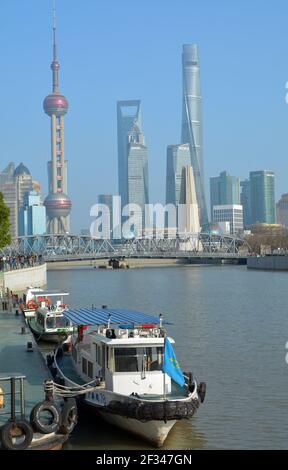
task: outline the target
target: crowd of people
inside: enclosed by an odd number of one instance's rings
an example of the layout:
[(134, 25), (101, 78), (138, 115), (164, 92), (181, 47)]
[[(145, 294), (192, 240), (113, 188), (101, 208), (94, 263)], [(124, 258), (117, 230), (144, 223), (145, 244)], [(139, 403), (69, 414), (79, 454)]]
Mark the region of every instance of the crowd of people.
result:
[(32, 267), (43, 263), (43, 260), (42, 255), (16, 255), (14, 256), (1, 256), (0, 259), (0, 271), (8, 271)]

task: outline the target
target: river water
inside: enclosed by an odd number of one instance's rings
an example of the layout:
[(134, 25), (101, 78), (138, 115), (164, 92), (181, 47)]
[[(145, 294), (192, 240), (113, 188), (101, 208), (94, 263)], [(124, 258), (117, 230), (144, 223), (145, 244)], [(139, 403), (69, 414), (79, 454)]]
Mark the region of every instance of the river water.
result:
[[(191, 371), (198, 382), (203, 381), (207, 383), (206, 400), (192, 420), (177, 423), (167, 438), (164, 449), (288, 449), (288, 366), (285, 361), (286, 351), (285, 347), (288, 340), (288, 316), (287, 297), (288, 273), (252, 271), (236, 266), (188, 266), (121, 270), (71, 269), (48, 272), (48, 289), (65, 289), (70, 292), (69, 303), (74, 306), (105, 305), (133, 309), (154, 314), (162, 313), (165, 319), (174, 322), (167, 332), (176, 340), (175, 351), (182, 370)], [(66, 449), (150, 449), (149, 445), (86, 414), (82, 418), (66, 445)]]

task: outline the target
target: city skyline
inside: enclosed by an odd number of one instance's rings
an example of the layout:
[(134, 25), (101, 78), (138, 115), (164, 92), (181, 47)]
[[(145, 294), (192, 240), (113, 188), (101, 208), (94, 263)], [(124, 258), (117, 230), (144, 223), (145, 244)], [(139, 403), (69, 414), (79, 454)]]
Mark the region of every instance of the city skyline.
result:
[[(287, 191), (286, 178), (288, 171), (284, 158), (287, 154), (286, 129), (288, 123), (287, 106), (285, 102), (285, 83), (287, 78), (284, 59), (278, 54), (276, 77), (260, 74), (268, 53), (280, 44), (281, 17), (272, 13), (272, 18), (280, 23), (272, 41), (261, 44), (271, 8), (264, 6), (263, 20), (258, 26), (259, 40), (254, 40), (249, 30), (244, 42), (240, 44), (240, 27), (243, 23), (247, 4), (237, 7), (239, 26), (234, 44), (234, 60), (229, 62), (229, 51), (224, 46), (225, 33), (220, 32), (220, 25), (215, 26), (219, 41), (214, 47), (209, 45), (208, 25), (212, 22), (212, 11), (208, 14), (205, 24), (202, 20), (191, 34), (187, 18), (193, 12), (187, 1), (185, 14), (167, 2), (167, 22), (160, 28), (164, 38), (157, 40), (153, 28), (157, 24), (152, 21), (152, 33), (149, 44), (154, 41), (155, 50), (150, 50), (149, 59), (153, 68), (153, 86), (147, 83), (148, 74), (142, 72), (148, 65), (144, 44), (147, 39), (142, 28), (136, 49), (140, 48), (143, 52), (136, 56), (132, 71), (125, 58), (125, 48), (121, 48), (128, 37), (117, 24), (115, 12), (111, 20), (115, 27), (110, 39), (101, 48), (97, 47), (97, 56), (89, 54), (105, 29), (103, 25), (95, 33), (88, 13), (96, 14), (96, 7), (88, 0), (84, 11), (77, 12), (64, 0), (57, 7), (61, 30), (60, 34), (62, 71), (61, 82), (71, 101), (73, 109), (69, 116), (69, 135), (66, 139), (66, 151), (71, 171), (71, 199), (76, 202), (73, 211), (72, 232), (90, 224), (89, 210), (92, 203), (96, 202), (98, 193), (115, 193), (117, 177), (115, 166), (117, 155), (116, 143), (115, 103), (120, 97), (140, 98), (145, 109), (145, 135), (149, 149), (151, 201), (165, 201), (165, 184), (158, 185), (161, 176), (165, 175), (166, 157), (166, 148), (169, 143), (179, 141), (179, 123), (181, 119), (181, 49), (183, 44), (189, 42), (199, 44), (201, 59), (201, 73), (204, 119), (205, 184), (207, 188), (210, 176), (226, 169), (242, 179), (252, 170), (268, 168), (275, 171), (277, 180), (277, 201)], [(14, 0), (1, 7), (5, 17), (15, 19), (15, 26), (20, 25), (18, 34), (14, 28), (7, 29), (6, 22), (3, 31), (8, 42), (7, 59), (16, 101), (23, 97), (23, 107), (13, 114), (13, 127), (9, 108), (1, 135), (0, 160), (2, 169), (11, 161), (22, 161), (35, 172), (35, 177), (40, 180), (45, 194), (46, 173), (45, 168), (49, 153), (49, 141), (47, 137), (47, 122), (41, 112), (41, 102), (48, 84), (47, 62), (50, 52), (51, 2), (47, 1), (40, 6), (34, 1), (29, 2), (32, 12), (22, 7), (21, 2)], [(182, 27), (177, 27), (174, 38), (168, 40), (167, 52), (159, 56), (159, 50), (167, 39), (174, 12)], [(116, 36), (120, 38), (118, 57), (113, 62), (121, 72), (112, 77), (109, 63)], [(238, 66), (244, 50), (246, 65), (250, 67), (249, 82), (243, 82), (243, 73), (237, 76)], [(265, 123), (261, 116), (265, 109), (275, 117), (269, 133)], [(247, 122), (243, 120), (245, 97), (247, 90), (251, 109)], [(21, 44), (28, 46), (29, 54), (19, 57), (19, 34), (24, 34)], [(35, 18), (30, 31), (23, 30), (23, 18), (28, 18), (28, 14)], [(78, 23), (81, 32), (86, 18), (84, 34), (73, 39), (71, 29)], [(29, 105), (25, 102), (25, 91), (30, 80), (33, 92), (32, 102), (30, 86)], [(120, 17), (130, 9), (128, 0), (122, 10), (113, 2)], [(226, 12), (225, 21), (233, 15), (226, 2), (220, 10)], [(258, 53), (258, 69), (253, 67), (251, 50)], [(197, 5), (196, 14), (199, 19), (204, 19), (204, 7)], [(98, 17), (106, 18), (107, 9), (100, 5), (98, 9)], [(146, 19), (151, 13), (151, 6), (149, 2), (142, 10)], [(84, 174), (82, 165), (85, 157), (89, 166), (89, 175)], [(24, 73), (34, 66), (36, 57), (36, 77)], [(98, 70), (102, 69), (102, 77), (95, 81), (96, 63)], [(78, 178), (85, 179), (86, 190), (84, 195)], [(17, 131), (17, 141), (11, 139), (10, 128)], [(169, 92), (169, 110), (162, 105)], [(258, 10), (254, 4), (248, 26)], [(78, 52), (86, 46), (88, 50), (84, 58)], [(264, 144), (261, 136), (267, 132), (270, 138)], [(5, 91), (12, 88), (3, 76)], [(219, 52), (216, 63), (214, 51), (217, 45)], [(285, 41), (281, 43), (283, 53), (288, 45)], [(108, 83), (106, 88), (100, 87), (102, 79)], [(161, 7), (155, 6), (156, 19)], [(252, 50), (248, 49), (248, 40), (252, 41)], [(109, 94), (108, 88), (113, 84), (113, 92)], [(257, 109), (257, 125), (253, 108)], [(16, 71), (20, 65), (22, 70), (21, 75)], [(218, 123), (220, 114), (223, 126)], [(212, 9), (212, 2), (205, 2)], [(217, 106), (221, 97), (222, 107)], [(206, 189), (206, 201), (210, 192)], [(20, 117), (25, 109), (25, 118)], [(75, 70), (75, 59), (77, 55), (77, 66)], [(35, 42), (35, 36), (41, 39)], [(92, 78), (96, 86), (92, 87)], [(264, 93), (269, 88), (271, 93)]]

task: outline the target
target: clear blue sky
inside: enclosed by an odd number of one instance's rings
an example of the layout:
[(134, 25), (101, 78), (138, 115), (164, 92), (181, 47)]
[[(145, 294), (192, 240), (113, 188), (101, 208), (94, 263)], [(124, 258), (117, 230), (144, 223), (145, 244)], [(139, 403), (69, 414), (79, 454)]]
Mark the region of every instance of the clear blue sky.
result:
[[(142, 99), (143, 127), (149, 151), (150, 193), (152, 202), (165, 200), (166, 145), (180, 141), (181, 115), (181, 50), (184, 43), (198, 43), (200, 50), (204, 129), (204, 160), (207, 189), (209, 178), (225, 170), (244, 179), (250, 170), (269, 169), (276, 171), (277, 197), (288, 190), (288, 107), (285, 102), (285, 84), (288, 79), (288, 0), (137, 0), (57, 0), (57, 19), (60, 68), (60, 89), (68, 98), (70, 105), (65, 128), (66, 157), (69, 161), (69, 194), (73, 201), (72, 228), (77, 231), (90, 225), (89, 212), (99, 193), (117, 193), (117, 156), (116, 103), (117, 99)], [(1, 88), (0, 169), (10, 161), (24, 162), (30, 169), (34, 177), (40, 181), (45, 195), (47, 188), (46, 162), (50, 157), (50, 130), (49, 119), (42, 110), (42, 101), (51, 89), (51, 0), (0, 0)]]

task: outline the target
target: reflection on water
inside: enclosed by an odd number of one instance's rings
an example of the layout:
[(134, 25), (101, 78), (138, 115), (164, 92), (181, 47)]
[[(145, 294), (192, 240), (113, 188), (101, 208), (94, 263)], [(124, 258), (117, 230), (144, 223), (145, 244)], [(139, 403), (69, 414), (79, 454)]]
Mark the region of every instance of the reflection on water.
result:
[[(288, 368), (285, 362), (285, 346), (288, 339), (288, 321), (287, 298), (288, 273), (249, 271), (244, 267), (228, 266), (190, 267), (133, 269), (114, 271), (108, 270), (78, 269), (48, 272), (48, 287), (64, 289), (71, 293), (69, 303), (74, 306), (106, 305), (133, 309), (155, 314), (163, 313), (166, 319), (174, 323), (169, 329), (169, 333), (176, 341), (175, 352), (183, 370), (192, 371), (197, 381), (207, 381), (207, 393), (205, 402), (192, 420), (178, 423), (167, 438), (164, 449), (232, 448), (259, 449), (287, 449), (288, 399)], [(88, 416), (76, 429), (66, 448), (141, 449), (148, 448), (144, 442), (99, 421), (95, 421)]]

